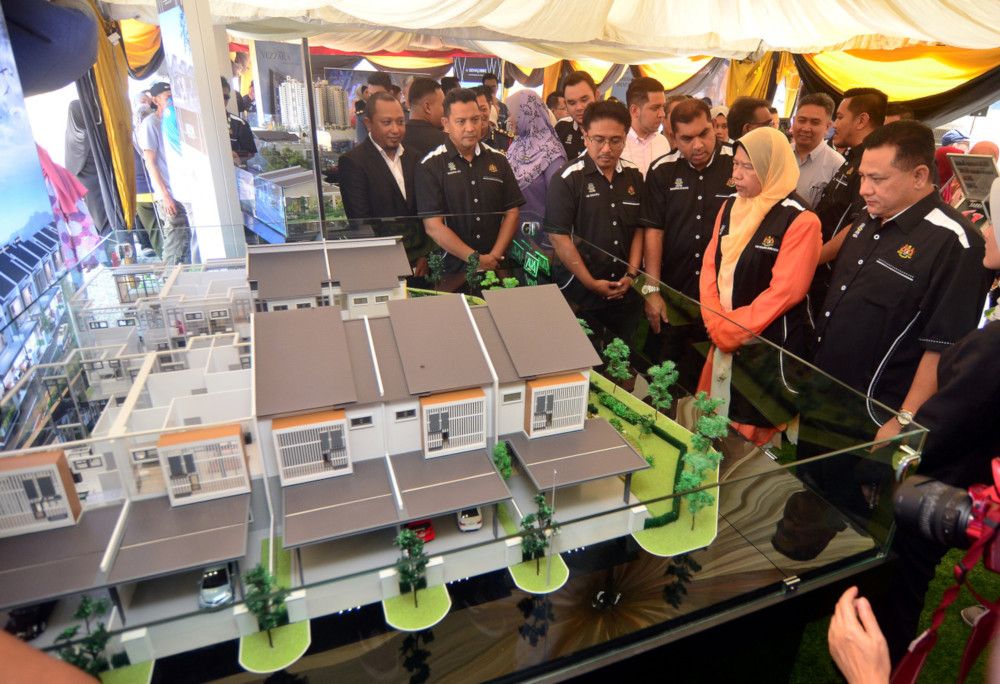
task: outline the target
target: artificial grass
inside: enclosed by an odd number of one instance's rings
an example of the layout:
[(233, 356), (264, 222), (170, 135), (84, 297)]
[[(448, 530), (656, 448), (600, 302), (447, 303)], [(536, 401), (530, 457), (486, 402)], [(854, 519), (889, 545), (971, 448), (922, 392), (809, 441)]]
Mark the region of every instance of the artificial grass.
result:
[(506, 502), (498, 504), (497, 509), (498, 520), (506, 535), (509, 536), (513, 536), (519, 534), (519, 529), (513, 518), (512, 514)]
[(154, 661), (149, 661), (102, 672), (98, 675), (103, 684), (147, 684), (151, 681), (154, 664)]
[(395, 629), (408, 632), (416, 632), (431, 628), (446, 616), (452, 605), (446, 586), (441, 585), (419, 590), (417, 597), (418, 606), (414, 606), (414, 598), (412, 593), (408, 592), (382, 601), (386, 622)]
[(633, 532), (632, 536), (643, 549), (653, 555), (661, 557), (670, 557), (708, 546), (718, 534), (718, 490), (712, 490), (716, 498), (716, 503), (701, 510), (696, 514), (694, 528), (692, 529), (691, 516), (687, 508), (687, 502), (682, 500), (680, 516), (677, 520), (661, 527), (649, 528)]
[(546, 579), (548, 575), (547, 564), (549, 560), (548, 556), (540, 559), (539, 569), (536, 573), (536, 560), (526, 561), (508, 568), (516, 586), (523, 591), (537, 595), (552, 593), (562, 588), (570, 576), (568, 567), (559, 554), (552, 556), (551, 577), (551, 582), (547, 583)]
[[(275, 569), (274, 573), (277, 583), (280, 587), (290, 589), (292, 586), (291, 571), (291, 553), (281, 546), (282, 536), (275, 536)], [(261, 557), (263, 566), (268, 568), (269, 548), (269, 538), (262, 539), (262, 553)]]
[(269, 645), (268, 634), (264, 631), (241, 637), (239, 647), (239, 663), (245, 670), (256, 673), (269, 673), (284, 669), (295, 663), (305, 654), (311, 643), (310, 621), (306, 620), (274, 628), (271, 632), (273, 648)]
[[(938, 642), (929, 655), (918, 681), (924, 684), (954, 681), (958, 673), (964, 648), (971, 631), (961, 618), (960, 611), (964, 608), (977, 603), (968, 591), (963, 590), (949, 609), (938, 633)], [(789, 681), (792, 684), (818, 684), (843, 681), (829, 655), (827, 637), (830, 617), (809, 623), (805, 631)], [(953, 568), (966, 552), (956, 548), (948, 553), (938, 567), (927, 594), (918, 630), (919, 634), (929, 627), (932, 615), (946, 589), (954, 584)], [(983, 596), (990, 599), (1000, 596), (1000, 576), (985, 569), (981, 563), (971, 571), (968, 582)], [(986, 648), (970, 672), (968, 682), (984, 682), (991, 649)]]

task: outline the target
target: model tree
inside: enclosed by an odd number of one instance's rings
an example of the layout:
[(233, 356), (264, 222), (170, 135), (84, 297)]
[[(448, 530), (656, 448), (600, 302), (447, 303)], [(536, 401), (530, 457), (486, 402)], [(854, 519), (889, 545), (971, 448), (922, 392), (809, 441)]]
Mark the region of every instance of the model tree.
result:
[(394, 541), (394, 545), (400, 548), (402, 554), (396, 564), (396, 569), (402, 584), (409, 587), (413, 594), (415, 608), (419, 607), (418, 600), (418, 587), (425, 579), (426, 569), (429, 559), (424, 552), (424, 543), (413, 530), (405, 528), (399, 532)]
[(501, 285), (501, 281), (496, 275), (495, 271), (489, 270), (484, 273), (479, 283), (480, 288), (484, 290), (489, 289), (499, 289)]
[(514, 277), (506, 277), (502, 279), (502, 287), (506, 289), (510, 289), (518, 287), (520, 285), (520, 281)]
[(721, 453), (712, 449), (712, 440), (728, 435), (728, 417), (716, 415), (717, 408), (723, 403), (720, 399), (712, 399), (704, 392), (699, 392), (695, 400), (695, 407), (701, 414), (696, 421), (696, 429), (691, 438), (691, 449), (682, 457), (685, 469), (678, 482), (681, 491), (688, 491), (684, 498), (692, 517), (691, 527), (694, 529), (697, 513), (714, 503), (715, 497), (711, 492), (704, 490), (691, 491), (702, 485), (707, 473), (714, 471), (721, 459)]
[[(627, 381), (631, 376), (629, 368), (629, 359), (631, 351), (626, 343), (620, 338), (616, 337), (604, 348), (603, 355), (606, 362), (605, 369), (606, 374), (618, 384)], [(617, 389), (613, 386), (613, 392)]]
[(511, 476), (512, 472), (512, 462), (510, 453), (507, 445), (505, 441), (500, 441), (493, 447), (493, 461), (504, 480), (508, 480)]
[(673, 361), (667, 360), (660, 364), (652, 366), (648, 369), (650, 398), (653, 408), (660, 412), (666, 412), (672, 406), (673, 398), (670, 389), (677, 380), (679, 374)]
[(592, 337), (594, 335), (594, 331), (586, 320), (578, 317), (577, 321), (583, 331), (588, 337)]
[(443, 252), (438, 251), (434, 251), (429, 254), (427, 259), (429, 272), (428, 279), (432, 284), (436, 285), (442, 281), (444, 277), (444, 267), (445, 261)]
[(96, 678), (100, 672), (109, 669), (109, 664), (104, 654), (110, 636), (103, 622), (96, 620), (108, 613), (109, 601), (105, 599), (95, 600), (88, 596), (84, 596), (72, 617), (77, 620), (84, 620), (85, 634), (77, 643), (71, 643), (80, 631), (80, 624), (65, 629), (55, 640), (55, 644), (65, 644), (58, 650), (59, 658)]
[(246, 586), (245, 604), (247, 608), (257, 619), (259, 630), (267, 632), (269, 646), (273, 648), (272, 629), (287, 623), (288, 615), (285, 600), (290, 591), (279, 586), (276, 579), (263, 564), (259, 563), (244, 575), (244, 582)]
[(522, 537), (522, 551), (529, 559), (534, 558), (536, 562), (536, 575), (540, 574), (540, 560), (545, 551), (550, 545), (545, 531), (550, 528), (553, 535), (558, 531), (558, 525), (552, 519), (554, 511), (546, 502), (544, 494), (538, 493), (534, 498), (537, 509), (535, 513), (528, 514), (521, 521)]
[(478, 252), (474, 252), (468, 256), (466, 267), (466, 281), (470, 288), (474, 289), (479, 286), (481, 278), (479, 272), (480, 260), (480, 256)]

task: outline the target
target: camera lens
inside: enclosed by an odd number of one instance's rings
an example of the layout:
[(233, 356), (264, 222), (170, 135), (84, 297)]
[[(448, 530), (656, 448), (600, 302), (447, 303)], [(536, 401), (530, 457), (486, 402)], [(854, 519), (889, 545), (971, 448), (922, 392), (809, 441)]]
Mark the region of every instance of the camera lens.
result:
[(899, 521), (916, 527), (923, 536), (949, 547), (966, 546), (968, 542), (966, 535), (966, 531), (972, 506), (971, 498), (966, 491), (923, 476), (915, 475), (905, 480), (897, 489), (894, 496), (896, 517)]

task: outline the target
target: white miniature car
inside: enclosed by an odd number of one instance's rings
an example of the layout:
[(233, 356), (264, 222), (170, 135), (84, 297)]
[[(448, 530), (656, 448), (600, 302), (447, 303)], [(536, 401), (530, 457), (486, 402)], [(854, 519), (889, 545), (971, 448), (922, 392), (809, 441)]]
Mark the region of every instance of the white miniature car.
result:
[(483, 517), (480, 507), (475, 507), (462, 510), (456, 514), (458, 527), (463, 532), (475, 531), (481, 529), (483, 524)]
[(234, 599), (234, 593), (233, 580), (227, 565), (209, 567), (204, 571), (199, 583), (198, 601), (200, 609), (207, 610), (216, 609), (231, 604)]

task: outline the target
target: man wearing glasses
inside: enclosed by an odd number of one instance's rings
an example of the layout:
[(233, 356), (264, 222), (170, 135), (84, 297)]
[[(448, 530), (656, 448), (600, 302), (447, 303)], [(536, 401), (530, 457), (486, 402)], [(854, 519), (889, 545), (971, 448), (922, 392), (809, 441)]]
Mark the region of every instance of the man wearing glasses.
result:
[(632, 337), (641, 309), (641, 299), (631, 286), (638, 275), (642, 257), (641, 201), (643, 190), (643, 176), (635, 165), (621, 158), (631, 121), (628, 110), (619, 102), (602, 101), (588, 105), (582, 117), (582, 124), (585, 153), (567, 163), (551, 182), (548, 189), (545, 226), (559, 262), (557, 277), (564, 294), (580, 316), (607, 328), (627, 340)]
[(754, 129), (767, 126), (774, 126), (770, 111), (770, 105), (765, 100), (748, 97), (739, 97), (731, 105), (727, 121), (729, 136), (734, 141)]

